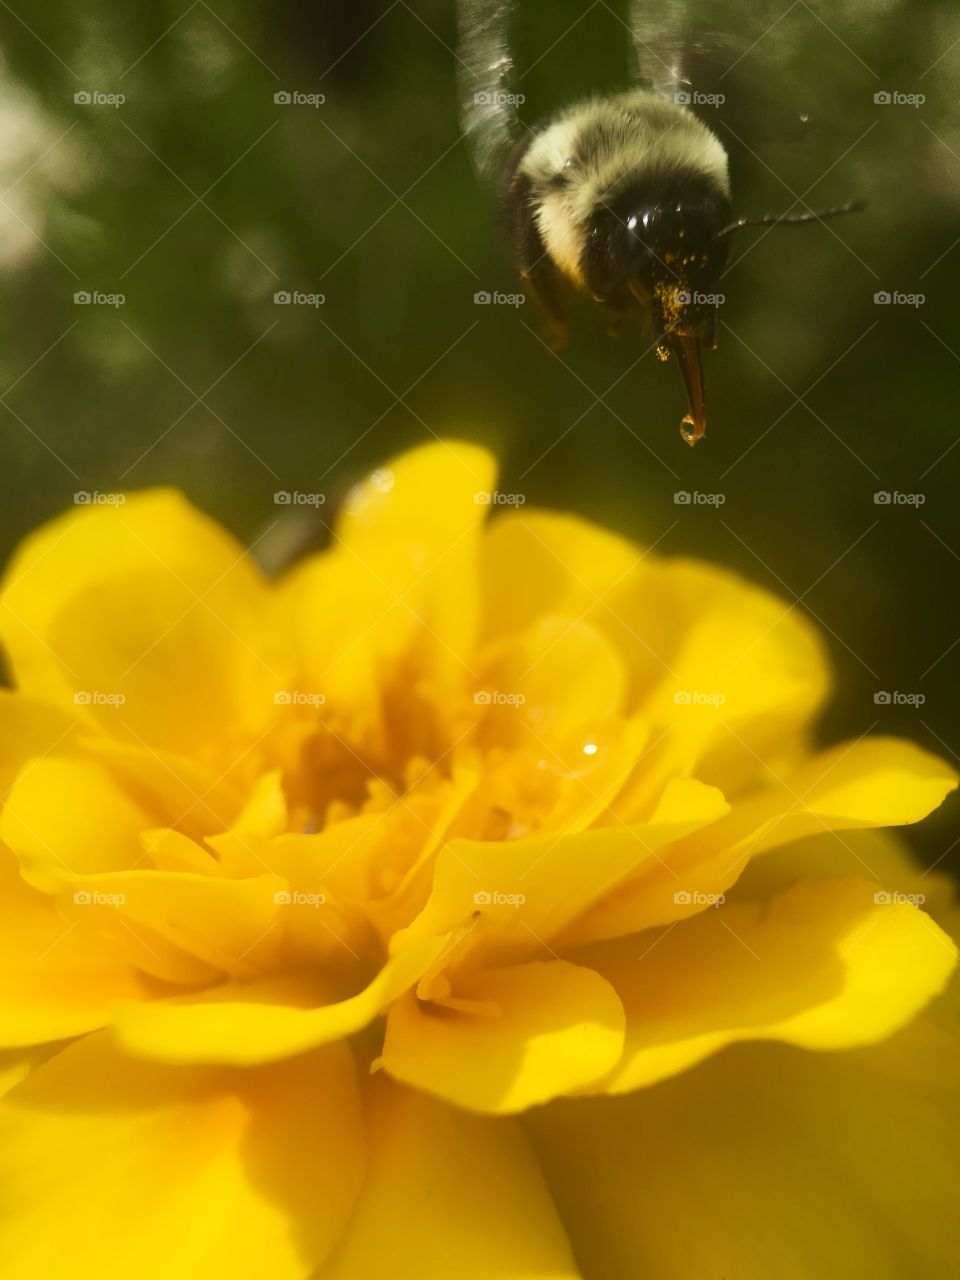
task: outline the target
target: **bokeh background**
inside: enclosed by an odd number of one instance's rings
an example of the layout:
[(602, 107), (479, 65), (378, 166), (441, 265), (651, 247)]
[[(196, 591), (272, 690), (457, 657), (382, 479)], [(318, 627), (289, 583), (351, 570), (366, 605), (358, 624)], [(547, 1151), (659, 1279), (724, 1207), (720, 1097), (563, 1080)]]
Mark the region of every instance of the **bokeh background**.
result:
[[(695, 553), (737, 569), (812, 614), (826, 630), (839, 680), (823, 739), (897, 731), (956, 759), (956, 689), (960, 642), (957, 402), (960, 385), (960, 14), (952, 3), (886, 0), (690, 4), (690, 88), (725, 100), (698, 110), (729, 148), (737, 211), (755, 213), (868, 198), (869, 212), (823, 226), (743, 233), (723, 284), (719, 349), (707, 357), (710, 435), (694, 452), (677, 435), (684, 403), (676, 370), (658, 364), (638, 326), (613, 341), (589, 299), (574, 307), (572, 343), (559, 360), (545, 354), (534, 306), (475, 305), (475, 293), (519, 290), (489, 192), (478, 182), (459, 131), (456, 16), (450, 0), (234, 1), (45, 0), (43, 7), (12, 0), (0, 9), (0, 400), (3, 558), (28, 529), (72, 504), (74, 494), (173, 484), (249, 541), (276, 519), (275, 491), (324, 493), (324, 520), (361, 472), (435, 433), (485, 441), (502, 457), (501, 491), (591, 516), (668, 554)], [(629, 13), (617, 0), (521, 2), (514, 43), (527, 123), (580, 95), (629, 85)], [(956, 803), (914, 835), (927, 865), (956, 865)], [(322, 306), (275, 304), (275, 293), (323, 294)], [(676, 502), (679, 492), (723, 495), (723, 505)], [(913, 295), (913, 302), (876, 303), (876, 293)], [(325, 100), (275, 102), (277, 93)], [(876, 492), (912, 498), (876, 503)]]

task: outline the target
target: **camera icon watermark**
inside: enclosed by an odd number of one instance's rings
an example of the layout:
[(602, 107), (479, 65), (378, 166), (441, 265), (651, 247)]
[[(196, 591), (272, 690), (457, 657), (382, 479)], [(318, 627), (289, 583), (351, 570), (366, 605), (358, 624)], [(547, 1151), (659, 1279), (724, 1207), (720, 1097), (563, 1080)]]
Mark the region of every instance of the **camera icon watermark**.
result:
[(525, 95), (518, 93), (511, 93), (500, 91), (479, 91), (474, 94), (474, 104), (481, 106), (506, 106), (515, 107), (522, 106), (526, 101)]
[(704, 93), (691, 88), (677, 91), (672, 95), (672, 100), (679, 105), (688, 106), (704, 106), (717, 107), (723, 105), (727, 97), (721, 93)]
[(122, 893), (107, 893), (100, 891), (78, 890), (73, 893), (73, 904), (80, 905), (111, 906), (115, 909), (123, 905), (126, 901), (126, 895)]
[(75, 305), (111, 306), (117, 309), (125, 304), (126, 300), (125, 293), (109, 293), (97, 290), (90, 291), (86, 290), (75, 291), (73, 301)]
[(281, 706), (296, 706), (318, 708), (326, 704), (326, 695), (322, 693), (298, 690), (276, 690), (273, 696), (274, 705)]
[(882, 90), (873, 93), (873, 101), (875, 105), (911, 106), (916, 109), (923, 105), (926, 101), (926, 96), (921, 93), (908, 93), (898, 90)]
[(499, 706), (520, 707), (526, 703), (526, 697), (523, 693), (515, 692), (505, 692), (497, 690), (481, 690), (474, 693), (474, 704), (480, 706)]
[(126, 695), (118, 692), (105, 692), (97, 690), (77, 690), (73, 696), (74, 704), (78, 706), (102, 706), (118, 708), (126, 704)]
[(73, 494), (73, 505), (102, 505), (119, 507), (124, 505), (127, 499), (125, 493), (93, 491), (78, 491)]
[(925, 294), (912, 292), (880, 290), (874, 293), (873, 300), (875, 305), (892, 306), (907, 306), (917, 309), (925, 304), (926, 298)]
[(276, 491), (273, 496), (274, 505), (309, 506), (318, 507), (325, 504), (326, 496), (322, 493), (312, 493), (297, 491)]
[(116, 108), (122, 106), (126, 100), (126, 96), (122, 93), (108, 93), (97, 90), (78, 90), (73, 95), (73, 100), (76, 105), (110, 106)]
[(700, 906), (719, 907), (726, 901), (724, 893), (709, 893), (697, 891), (679, 890), (674, 893), (673, 898), (674, 904), (684, 906)]
[(321, 293), (296, 290), (279, 290), (274, 293), (273, 300), (275, 305), (294, 306), (308, 306), (316, 309), (326, 304), (326, 296)]
[(722, 493), (709, 493), (697, 491), (676, 491), (673, 496), (674, 505), (711, 506), (718, 508), (726, 503), (726, 495)]
[(874, 505), (895, 506), (908, 506), (919, 507), (925, 504), (927, 496), (921, 493), (903, 493), (899, 491), (876, 491), (873, 496)]
[(273, 900), (276, 905), (295, 906), (308, 906), (316, 909), (326, 904), (326, 896), (321, 893), (311, 893), (294, 890), (282, 890), (274, 893)]
[(473, 894), (473, 902), (476, 907), (489, 906), (510, 906), (517, 909), (526, 903), (526, 896), (521, 893), (509, 893), (497, 891), (478, 891)]
[(726, 695), (719, 692), (707, 692), (696, 690), (676, 690), (673, 696), (674, 704), (678, 706), (702, 706), (721, 707), (726, 703)]
[(474, 305), (491, 306), (507, 306), (515, 309), (524, 306), (527, 300), (525, 294), (521, 292), (512, 293), (496, 290), (492, 291), (482, 290), (475, 292), (473, 296)]
[(926, 695), (921, 693), (909, 693), (898, 691), (882, 691), (874, 692), (873, 699), (874, 704), (880, 706), (910, 706), (917, 708), (922, 707), (926, 701)]
[(317, 108), (325, 104), (326, 96), (322, 93), (308, 93), (295, 90), (293, 91), (278, 91), (273, 94), (273, 102), (277, 105), (303, 105)]
[(920, 907), (926, 903), (926, 895), (921, 893), (909, 894), (898, 891), (888, 891), (882, 890), (874, 893), (873, 900), (876, 905), (906, 905)]

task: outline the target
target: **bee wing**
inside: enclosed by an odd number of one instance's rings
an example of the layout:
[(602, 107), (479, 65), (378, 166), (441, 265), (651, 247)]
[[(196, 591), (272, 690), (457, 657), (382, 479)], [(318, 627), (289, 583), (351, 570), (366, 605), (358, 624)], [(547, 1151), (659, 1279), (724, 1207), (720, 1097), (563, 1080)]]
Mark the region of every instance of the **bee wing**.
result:
[(515, 65), (510, 50), (510, 28), (515, 8), (515, 0), (458, 0), (458, 79), (461, 107), (461, 125), (475, 165), (485, 179), (495, 181), (501, 177), (505, 158), (516, 141), (519, 129), (515, 105), (510, 93)]
[(642, 86), (664, 97), (673, 97), (688, 80), (686, 70), (686, 53), (688, 34), (686, 0), (630, 0), (629, 11), (630, 30), (634, 53), (635, 75)]

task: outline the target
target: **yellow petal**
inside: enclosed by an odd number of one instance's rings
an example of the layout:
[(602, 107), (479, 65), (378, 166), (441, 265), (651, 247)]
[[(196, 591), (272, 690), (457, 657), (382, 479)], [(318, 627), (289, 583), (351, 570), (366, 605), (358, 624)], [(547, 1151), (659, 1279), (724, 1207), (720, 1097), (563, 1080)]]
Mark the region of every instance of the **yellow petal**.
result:
[(956, 962), (956, 945), (931, 919), (908, 902), (891, 901), (878, 885), (861, 880), (804, 881), (769, 901), (717, 907), (659, 933), (650, 932), (584, 954), (584, 963), (595, 963), (618, 990), (627, 1013), (627, 1038), (623, 1059), (604, 1087), (611, 1092), (625, 1092), (673, 1075), (738, 1039), (778, 1039), (813, 1049), (836, 1050), (880, 1041), (912, 1019), (944, 986)]
[(417, 672), (444, 687), (447, 680), (462, 681), (473, 676), (469, 661), (477, 625), (476, 557), (481, 528), (491, 507), (475, 498), (493, 486), (494, 461), (483, 449), (457, 442), (444, 442), (409, 451), (370, 476), (352, 492), (337, 522), (335, 541), (330, 553), (312, 558), (287, 578), (283, 589), (306, 688), (323, 695), (334, 708), (345, 708), (355, 716), (372, 713), (377, 707), (377, 688), (390, 680), (403, 652), (417, 636)]
[(12, 854), (0, 848), (0, 1046), (26, 1046), (59, 1040), (105, 1026), (115, 1000), (137, 1001), (168, 993), (170, 989), (145, 977), (128, 958), (128, 948), (101, 938), (92, 921), (78, 916), (71, 921), (59, 912), (55, 900), (28, 887), (20, 878)]
[(595, 752), (605, 725), (624, 710), (626, 675), (618, 653), (599, 631), (573, 618), (553, 616), (542, 619), (481, 673), (484, 687), (477, 696), (489, 707), (481, 730), (489, 741), (500, 745), (530, 745), (538, 748), (549, 761), (559, 752), (573, 759), (572, 768), (584, 766), (583, 747), (592, 744)]
[(305, 1280), (330, 1252), (345, 1225), (362, 1178), (363, 1132), (352, 1058), (344, 1046), (335, 1046), (278, 1067), (246, 1073), (162, 1068), (125, 1059), (99, 1034), (64, 1049), (0, 1103), (0, 1153), (5, 1209), (0, 1228), (0, 1252), (8, 1280), (62, 1275), (84, 1280), (126, 1280), (131, 1276), (207, 1280), (216, 1276)]
[(728, 809), (721, 793), (692, 780), (679, 779), (670, 784), (657, 811), (646, 824), (592, 828), (571, 835), (552, 834), (514, 841), (453, 841), (438, 855), (433, 891), (420, 916), (393, 941), (399, 947), (409, 938), (449, 932), (473, 920), (474, 946), (500, 956), (536, 953), (552, 938), (568, 929), (577, 937), (605, 936), (573, 927), (591, 905), (643, 865), (659, 865), (658, 850), (693, 829), (714, 821)]
[(446, 1106), (396, 1085), (380, 1074), (371, 1083), (368, 1113), (371, 1149), (367, 1177), (353, 1219), (340, 1247), (316, 1280), (372, 1280), (383, 1275), (386, 1262), (392, 1280), (544, 1280), (577, 1280), (578, 1274), (565, 1235), (523, 1132), (516, 1120), (489, 1121)]
[(51, 755), (68, 753), (75, 744), (77, 734), (81, 726), (72, 712), (53, 706), (41, 700), (27, 697), (16, 691), (0, 688), (0, 796), (5, 798), (16, 777), (30, 761)]
[(103, 766), (82, 758), (61, 758), (51, 755), (27, 764), (13, 785), (0, 818), (0, 838), (19, 858), (23, 876), (33, 886), (48, 892), (57, 892), (71, 879), (91, 873), (125, 870), (146, 862), (139, 836), (148, 822), (145, 812), (130, 800)]
[[(832, 747), (773, 784), (742, 798), (722, 819), (677, 841), (661, 858), (599, 905), (589, 916), (593, 937), (613, 937), (682, 919), (701, 910), (703, 901), (732, 887), (753, 857), (804, 836), (917, 822), (935, 808), (956, 785), (956, 773), (941, 760), (904, 741), (880, 737)], [(846, 871), (871, 874), (863, 865)]]
[(514, 1113), (564, 1094), (575, 1092), (603, 1076), (619, 1058), (623, 1043), (623, 1011), (613, 990), (597, 973), (560, 961), (533, 962), (511, 968), (481, 971), (456, 990), (465, 1007), (449, 1009), (420, 1002), (411, 991), (390, 1009), (381, 1063), (393, 1077), (468, 1109), (499, 1114)]
[(561, 614), (572, 618), (601, 617), (610, 611), (603, 601), (625, 576), (643, 557), (643, 552), (627, 540), (578, 517), (539, 510), (519, 510), (498, 516), (487, 528), (482, 546), (483, 636), (489, 641), (521, 634), (544, 615)]
[(276, 968), (282, 957), (280, 924), (288, 885), (280, 877), (269, 875), (236, 880), (184, 871), (150, 870), (85, 876), (74, 881), (63, 902), (63, 909), (72, 915), (93, 918), (101, 930), (121, 939), (126, 934), (149, 951), (151, 938), (155, 934), (218, 971), (238, 977), (250, 977)]
[(393, 957), (363, 991), (340, 1002), (295, 1008), (296, 1001), (305, 1002), (304, 986), (280, 980), (224, 987), (187, 999), (151, 1002), (148, 1006), (124, 1005), (115, 1011), (114, 1026), (120, 1044), (133, 1054), (169, 1063), (222, 1063), (245, 1065), (273, 1062), (358, 1033), (422, 975), (447, 943), (434, 937)]
[(280, 681), (263, 651), (268, 594), (248, 553), (212, 521), (196, 512), (176, 492), (160, 490), (130, 496), (122, 505), (85, 506), (48, 524), (22, 545), (6, 575), (0, 606), (0, 629), (19, 689), (76, 710), (107, 735), (175, 750), (198, 751), (233, 734), (256, 734), (273, 713), (273, 693)]
[(956, 1230), (956, 1188), (960, 1179), (956, 1134), (960, 1126), (958, 1040), (919, 1021), (883, 1045), (841, 1054), (810, 1054), (787, 1046), (754, 1044), (734, 1047), (683, 1076), (623, 1098), (560, 1102), (524, 1118), (578, 1256), (589, 1261), (589, 1275), (600, 1277), (652, 1277), (669, 1280), (727, 1276), (739, 1280), (863, 1280), (939, 1280), (960, 1270), (960, 1246)]
[(653, 721), (655, 734), (666, 733), (678, 768), (731, 792), (762, 773), (764, 762), (793, 743), (824, 700), (830, 683), (824, 650), (816, 630), (797, 609), (723, 570), (680, 558), (645, 562), (609, 594), (605, 626), (627, 657), (640, 708)]

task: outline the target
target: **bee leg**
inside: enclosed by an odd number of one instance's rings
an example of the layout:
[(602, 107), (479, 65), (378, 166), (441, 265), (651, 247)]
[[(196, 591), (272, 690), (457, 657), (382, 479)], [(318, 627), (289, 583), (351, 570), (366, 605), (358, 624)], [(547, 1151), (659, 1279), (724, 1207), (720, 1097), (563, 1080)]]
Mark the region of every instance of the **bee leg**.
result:
[(563, 278), (547, 252), (539, 231), (530, 201), (530, 181), (525, 175), (518, 175), (510, 185), (508, 192), (508, 210), (516, 264), (519, 272), (544, 313), (547, 321), (543, 334), (544, 340), (555, 355), (568, 342), (569, 330), (563, 296)]

